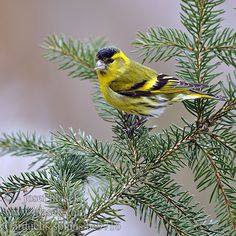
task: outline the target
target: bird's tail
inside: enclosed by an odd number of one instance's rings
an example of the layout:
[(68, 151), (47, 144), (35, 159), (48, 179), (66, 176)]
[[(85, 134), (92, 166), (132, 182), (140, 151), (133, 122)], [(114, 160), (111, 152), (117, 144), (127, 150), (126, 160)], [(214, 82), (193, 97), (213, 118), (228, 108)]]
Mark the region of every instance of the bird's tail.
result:
[(190, 91), (197, 95), (199, 98), (213, 99), (222, 101), (226, 101), (227, 99), (227, 97), (225, 96), (219, 95), (215, 95), (207, 93), (205, 93), (201, 91)]
[(153, 92), (159, 94), (163, 93), (168, 98), (170, 103), (175, 102), (192, 99), (202, 98), (209, 99), (213, 99), (222, 101), (226, 101), (227, 97), (219, 95), (215, 95), (207, 93), (202, 92), (201, 89), (207, 88), (209, 86), (207, 84), (201, 83), (191, 83), (179, 80), (179, 79), (169, 76), (163, 74), (159, 74), (158, 78), (158, 82), (156, 86), (153, 87)]
[(188, 91), (178, 94), (177, 95), (172, 97), (171, 102), (175, 102), (179, 101), (195, 99), (200, 98), (209, 99), (213, 99), (222, 101), (226, 101), (227, 99), (227, 97), (220, 95), (216, 95), (205, 93), (201, 91), (192, 90), (188, 90)]

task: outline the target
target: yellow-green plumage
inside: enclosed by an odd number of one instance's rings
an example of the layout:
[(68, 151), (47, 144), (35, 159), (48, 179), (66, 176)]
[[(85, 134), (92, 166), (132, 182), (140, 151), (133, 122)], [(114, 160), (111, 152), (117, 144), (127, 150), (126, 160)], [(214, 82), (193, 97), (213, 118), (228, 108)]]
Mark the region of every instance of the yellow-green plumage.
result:
[(166, 106), (175, 102), (191, 99), (202, 98), (223, 100), (225, 98), (202, 93), (199, 89), (207, 86), (203, 84), (191, 84), (163, 74), (158, 74), (153, 70), (147, 67), (129, 59), (125, 54), (118, 49), (114, 48), (104, 48), (97, 53), (96, 62), (96, 70), (100, 84), (101, 92), (107, 102), (119, 110), (132, 114), (147, 116), (158, 116), (163, 111)]

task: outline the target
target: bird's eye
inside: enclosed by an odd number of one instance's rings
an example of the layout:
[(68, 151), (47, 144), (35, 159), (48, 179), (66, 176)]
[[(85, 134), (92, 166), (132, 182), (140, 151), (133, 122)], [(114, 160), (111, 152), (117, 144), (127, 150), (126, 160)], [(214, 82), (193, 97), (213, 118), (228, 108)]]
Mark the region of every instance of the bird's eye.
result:
[(110, 58), (106, 60), (107, 64), (109, 64), (113, 62), (114, 60)]

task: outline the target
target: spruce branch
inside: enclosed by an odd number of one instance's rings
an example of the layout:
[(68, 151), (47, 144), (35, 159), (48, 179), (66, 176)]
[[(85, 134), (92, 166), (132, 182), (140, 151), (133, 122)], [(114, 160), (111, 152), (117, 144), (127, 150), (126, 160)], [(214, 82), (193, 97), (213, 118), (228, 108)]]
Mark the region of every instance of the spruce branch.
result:
[[(235, 200), (234, 195), (236, 191), (231, 185), (233, 184), (232, 180), (235, 175), (235, 165), (233, 161), (235, 154), (232, 144), (235, 145), (235, 137), (229, 134), (235, 122), (235, 85), (231, 77), (228, 81), (229, 88), (226, 88), (222, 83), (221, 86), (229, 98), (228, 102), (218, 109), (215, 108), (215, 102), (200, 100), (196, 102), (186, 102), (185, 105), (188, 111), (197, 117), (196, 125), (190, 125), (186, 122), (190, 136), (184, 132), (182, 138), (179, 137), (181, 133), (179, 129), (168, 131), (162, 137), (165, 141), (160, 141), (159, 147), (164, 146), (168, 144), (167, 148), (161, 149), (165, 152), (160, 155), (156, 161), (161, 160), (161, 165), (167, 161), (171, 161), (174, 157), (179, 159), (181, 154), (180, 147), (182, 148), (182, 155), (190, 160), (195, 156), (200, 155), (200, 152), (190, 147), (204, 135), (208, 135), (208, 139), (203, 139), (206, 144), (212, 143), (212, 139), (217, 142), (213, 145), (222, 145), (226, 153), (231, 157), (230, 160), (223, 159), (215, 164), (212, 158), (210, 163), (215, 165), (213, 169), (218, 171), (220, 167), (223, 174), (209, 171), (209, 165), (208, 161), (193, 160), (192, 164), (195, 168), (196, 176), (196, 182), (200, 177), (202, 179), (197, 188), (207, 188), (217, 182), (210, 198), (212, 199), (217, 188), (221, 190), (222, 195), (217, 195), (217, 201), (219, 205), (218, 216), (221, 225), (225, 225), (225, 233), (235, 232), (235, 212), (235, 208), (234, 204)], [(187, 80), (201, 82), (209, 82), (220, 74), (214, 72), (222, 61), (226, 63), (234, 66), (235, 45), (235, 33), (231, 30), (227, 28), (220, 32), (219, 29), (221, 20), (220, 15), (224, 12), (221, 10), (212, 10), (224, 1), (189, 1), (183, 1), (182, 8), (184, 13), (181, 16), (182, 22), (191, 35), (190, 40), (192, 47), (192, 51), (187, 49), (183, 50), (183, 56), (176, 55), (178, 62), (179, 71), (177, 75)], [(145, 61), (148, 56), (145, 46), (139, 48)], [(206, 92), (212, 92), (216, 93), (220, 91), (220, 87), (215, 86)], [(222, 156), (222, 152), (220, 152), (216, 146), (215, 147), (214, 156)], [(219, 62), (211, 62), (217, 55)], [(156, 49), (151, 43), (149, 51)], [(211, 179), (214, 173), (217, 179)], [(148, 37), (142, 32), (142, 37)], [(223, 186), (227, 186), (227, 190), (223, 189)], [(218, 32), (215, 37), (214, 31)], [(223, 185), (218, 183), (225, 183)]]
[[(73, 153), (73, 150), (78, 152), (82, 148), (83, 153), (84, 151), (88, 152), (88, 151), (94, 155), (97, 155), (97, 153), (101, 153), (101, 151), (98, 151), (97, 148), (93, 149), (90, 144), (88, 146), (91, 148), (87, 149), (87, 144), (86, 146), (81, 145), (81, 138), (79, 138), (80, 141), (77, 140), (74, 131), (71, 131), (69, 135), (64, 133), (61, 134), (57, 134), (57, 141), (53, 141), (57, 146), (58, 147), (65, 147), (67, 151)], [(189, 132), (184, 131), (184, 135), (180, 135), (180, 131), (178, 129), (176, 137), (181, 137), (181, 139), (177, 141), (177, 145), (175, 144), (168, 146), (169, 149), (162, 153), (161, 158), (163, 160), (172, 155), (177, 148), (178, 146), (186, 143), (189, 141), (193, 140), (196, 134), (197, 135), (198, 134), (197, 129), (195, 126), (195, 132), (193, 132), (193, 135), (189, 136), (189, 135), (192, 131), (188, 133)], [(125, 119), (125, 125), (121, 130), (126, 133), (127, 137), (132, 139), (134, 134), (136, 134), (139, 138), (140, 136), (140, 132), (138, 132), (134, 129), (132, 129), (132, 125), (134, 125), (134, 127), (141, 127), (141, 131), (144, 127), (141, 126), (143, 126), (145, 122), (140, 124), (139, 125), (140, 120), (137, 120), (135, 116), (131, 117), (131, 121), (132, 122), (127, 125), (127, 121)], [(155, 164), (148, 165), (143, 169), (139, 169), (138, 174), (135, 178), (141, 179), (143, 178), (152, 170), (156, 163), (154, 162)], [(123, 192), (120, 192), (117, 196), (121, 196)], [(104, 208), (101, 209), (105, 209), (107, 205), (105, 204)], [(60, 167), (55, 169), (64, 169)], [(215, 113), (211, 116), (215, 117)], [(99, 145), (95, 144), (95, 148)], [(172, 137), (167, 139), (172, 140)], [(111, 205), (111, 202), (106, 203)], [(97, 214), (93, 212), (94, 216)], [(203, 124), (202, 127), (206, 127)], [(127, 130), (127, 127), (131, 128)], [(163, 136), (162, 138), (159, 140), (163, 140)], [(107, 159), (105, 158), (106, 162), (107, 162)], [(138, 124), (135, 123), (138, 121)], [(209, 122), (206, 124), (209, 125)], [(84, 139), (83, 135), (82, 134), (83, 139), (82, 140)], [(162, 169), (163, 165), (161, 165)], [(125, 188), (125, 190), (129, 190), (127, 189)], [(113, 195), (112, 198), (110, 199), (113, 199)], [(56, 136), (56, 134), (53, 135)], [(86, 144), (87, 140), (85, 143)], [(161, 146), (163, 145), (158, 145)], [(96, 211), (99, 212), (101, 211)]]
[(40, 232), (40, 226), (38, 222), (42, 217), (38, 212), (37, 210), (32, 208), (26, 207), (21, 207), (17, 208), (10, 208), (6, 209), (4, 208), (0, 208), (0, 234), (3, 235), (14, 235), (18, 236), (23, 235), (29, 235), (29, 229), (33, 229), (31, 231), (31, 235), (41, 235)]
[[(94, 140), (91, 136), (86, 136), (82, 131), (76, 132), (72, 129), (67, 133), (63, 130), (52, 134), (55, 139), (55, 141), (59, 148), (65, 148), (65, 152), (75, 153), (79, 153), (82, 155), (88, 156), (93, 174), (94, 175), (95, 168), (94, 170), (92, 167), (93, 162), (94, 166), (101, 176), (105, 171), (112, 173), (116, 176), (116, 174), (121, 175), (121, 174), (117, 165), (118, 156), (114, 149), (111, 145)], [(98, 164), (99, 161), (99, 166)]]
[(114, 138), (116, 149), (119, 153), (119, 155), (124, 157), (126, 161), (126, 165), (129, 165), (129, 161), (133, 167), (132, 172), (137, 173), (139, 165), (143, 162), (143, 154), (145, 151), (147, 146), (147, 142), (146, 142), (149, 132), (145, 124), (148, 119), (140, 117), (120, 112), (119, 112), (118, 116), (118, 120), (116, 120), (112, 128), (115, 135)]
[[(165, 201), (167, 205), (173, 205), (173, 209), (175, 209), (177, 218), (178, 217), (184, 217), (190, 221), (188, 222), (190, 222), (197, 225), (198, 218), (197, 218), (201, 211), (198, 210), (198, 204), (193, 205), (189, 204), (191, 203), (192, 196), (187, 192), (185, 192), (181, 191), (181, 187), (177, 184), (168, 176), (160, 176), (160, 174), (156, 174), (155, 180), (155, 184), (150, 184), (150, 182), (145, 182), (145, 185), (154, 193), (160, 195)], [(204, 218), (202, 214), (202, 222), (207, 221), (207, 218)], [(203, 231), (207, 229), (204, 227), (198, 227), (204, 230)], [(192, 214), (188, 213), (191, 211)], [(146, 188), (145, 186), (144, 189)], [(173, 199), (176, 198), (178, 199)]]
[[(224, 11), (222, 10), (214, 9), (224, 2), (223, 0), (216, 1), (204, 0), (197, 1), (193, 0), (188, 1), (182, 1), (181, 7), (183, 12), (181, 15), (182, 23), (188, 31), (189, 35), (177, 30), (171, 30), (171, 34), (169, 29), (149, 29), (146, 33), (138, 32), (138, 39), (135, 43), (138, 47), (138, 51), (139, 55), (142, 55), (144, 61), (150, 58), (150, 54), (157, 55), (157, 60), (161, 60), (163, 55), (161, 50), (165, 49), (166, 44), (165, 36), (172, 35), (168, 37), (172, 39), (175, 38), (180, 39), (181, 43), (179, 45), (172, 42), (172, 46), (177, 50), (181, 49), (181, 53), (172, 53), (167, 50), (168, 59), (175, 58), (178, 62), (178, 72), (176, 73), (178, 77), (194, 82), (204, 83), (208, 83), (221, 74), (221, 73), (215, 71), (221, 62), (233, 65), (235, 54), (235, 33), (231, 30), (227, 28), (222, 31), (219, 31), (220, 25)], [(187, 110), (197, 117), (197, 123), (201, 120), (214, 109), (216, 102), (208, 100), (208, 101), (200, 99), (200, 100), (192, 102), (184, 102)], [(219, 93), (220, 89), (213, 86), (205, 92)], [(157, 52), (156, 45), (152, 41), (159, 42), (159, 51)], [(216, 62), (214, 61), (216, 56), (220, 59)], [(161, 45), (162, 40), (165, 42)], [(146, 45), (148, 43), (148, 51)]]
[(224, 12), (222, 9), (217, 9), (217, 7), (221, 5), (224, 1), (225, 0), (218, 0), (214, 1), (208, 0), (201, 0), (197, 1), (193, 0), (182, 0), (181, 6), (182, 10), (181, 17), (181, 21), (182, 23), (188, 31), (194, 38), (196, 35), (199, 40), (204, 34), (206, 36), (205, 41), (211, 34), (211, 33), (216, 31), (220, 26), (220, 22), (223, 20), (221, 16)]
[(54, 145), (48, 145), (48, 143), (41, 137), (36, 137), (36, 133), (31, 133), (33, 134), (28, 133), (19, 132), (15, 134), (2, 134), (2, 136), (0, 139), (1, 155), (3, 155), (7, 153), (10, 154), (17, 156), (34, 156), (44, 154), (48, 154), (48, 152), (47, 151), (52, 149)]
[[(212, 199), (214, 194), (218, 188), (219, 192), (219, 195), (222, 195), (222, 197), (218, 196), (218, 204), (222, 206), (220, 211), (218, 211), (218, 217), (222, 216), (224, 213), (223, 207), (225, 207), (227, 213), (229, 217), (226, 218), (222, 223), (228, 224), (228, 227), (231, 223), (234, 230), (236, 230), (236, 224), (235, 207), (236, 207), (233, 195), (236, 191), (236, 189), (228, 184), (229, 180), (236, 183), (236, 181), (232, 178), (226, 176), (226, 173), (225, 168), (221, 168), (224, 163), (218, 163), (220, 164), (219, 168), (217, 164), (218, 161), (214, 154), (212, 154), (205, 148), (200, 144), (196, 142), (196, 145), (202, 152), (207, 159), (208, 162), (211, 166), (212, 171), (215, 176), (215, 181), (210, 181), (209, 176), (210, 178), (210, 172), (208, 168), (207, 173), (208, 174), (203, 175), (203, 173), (197, 175), (201, 176), (201, 178), (205, 177), (205, 181), (204, 179), (200, 184), (199, 182), (199, 187), (203, 185), (216, 183), (216, 184), (212, 193), (211, 198)], [(197, 170), (198, 174), (200, 172), (199, 167), (194, 168)], [(230, 232), (225, 229), (225, 233)], [(223, 205), (221, 202), (222, 198), (223, 200)], [(229, 230), (233, 232), (232, 230), (228, 229)], [(204, 166), (203, 164), (202, 167)]]
[(236, 67), (236, 62), (235, 64), (236, 58), (236, 33), (234, 33), (233, 29), (227, 28), (226, 28), (222, 31), (218, 32), (215, 36), (216, 37), (210, 41), (213, 41), (209, 43), (211, 43), (206, 50), (211, 51), (213, 51), (218, 58), (222, 61), (228, 65), (233, 65), (231, 66)]
[(192, 51), (193, 50), (190, 39), (188, 37), (185, 33), (179, 30), (175, 29), (153, 28), (149, 28), (147, 33), (139, 32), (137, 36), (137, 40), (132, 43), (136, 46), (136, 51), (140, 56), (144, 58), (143, 61), (144, 63), (147, 59), (149, 62), (162, 60), (167, 61), (174, 57), (179, 57), (183, 55), (183, 51), (186, 50)]
[[(185, 230), (179, 228), (178, 223), (174, 222), (175, 219), (170, 217), (168, 219), (163, 212), (163, 211), (158, 210), (158, 208), (153, 206), (150, 202), (150, 201), (148, 198), (147, 200), (141, 199), (137, 199), (137, 203), (136, 204), (140, 207), (140, 211), (143, 212), (142, 211), (151, 216), (151, 219), (149, 219), (149, 223), (150, 221), (151, 223), (155, 213), (158, 217), (158, 218), (162, 220), (167, 229), (168, 234), (173, 231), (170, 230), (172, 229), (180, 235), (188, 235)], [(144, 222), (146, 222), (146, 216), (143, 216), (144, 213), (139, 214), (141, 215), (140, 216), (141, 221), (144, 217)], [(155, 223), (157, 224), (157, 219), (155, 219)], [(134, 200), (136, 197), (137, 196), (133, 196)]]
[[(232, 144), (226, 141), (230, 141), (228, 140), (223, 139), (221, 136), (220, 136), (214, 133), (210, 132), (206, 133), (214, 140), (218, 143), (222, 144), (223, 146), (231, 152), (232, 152), (232, 156), (236, 156), (236, 147), (232, 146)], [(231, 136), (230, 140), (232, 141), (236, 140), (235, 139), (235, 136)], [(233, 145), (235, 145), (234, 143)]]
[(98, 39), (91, 41), (85, 43), (80, 41), (76, 41), (70, 38), (66, 39), (65, 37), (61, 36), (52, 35), (47, 37), (44, 42), (42, 46), (46, 51), (44, 55), (49, 60), (55, 62), (59, 64), (59, 69), (64, 70), (69, 70), (69, 77), (76, 78), (74, 77), (79, 77), (82, 79), (90, 79), (96, 77), (96, 74), (94, 69), (95, 65), (95, 55), (98, 50), (102, 47), (104, 47), (106, 43), (103, 39)]
[[(192, 80), (195, 80), (200, 83), (204, 82), (208, 82), (212, 80), (217, 74), (213, 74), (210, 78), (209, 76), (217, 67), (217, 63), (212, 64), (212, 66), (208, 66), (214, 57), (203, 49), (206, 47), (206, 42), (211, 39), (213, 31), (218, 30), (221, 19), (219, 16), (224, 12), (221, 10), (217, 12), (213, 11), (213, 7), (214, 8), (223, 2), (222, 0), (216, 1), (203, 0), (197, 1), (183, 1), (183, 4), (181, 5), (183, 12), (181, 15), (182, 21), (186, 28), (192, 35), (193, 44), (194, 52), (192, 55), (189, 54), (188, 59), (189, 61), (193, 61), (194, 66), (193, 69), (193, 75)], [(194, 102), (196, 109), (197, 122), (199, 122), (203, 117), (205, 109), (205, 105), (202, 99)], [(186, 106), (192, 106), (192, 102), (185, 102)], [(192, 14), (199, 17), (194, 18), (193, 19)], [(194, 59), (190, 59), (189, 56), (190, 56), (194, 56)]]
[(11, 198), (10, 199), (9, 203), (16, 201), (21, 191), (25, 194), (26, 194), (30, 193), (33, 189), (37, 188), (41, 188), (45, 189), (49, 187), (48, 176), (47, 172), (44, 170), (40, 170), (42, 171), (21, 173), (20, 177), (15, 175), (10, 176), (0, 184), (0, 196), (6, 205), (6, 203), (5, 199)]
[[(212, 235), (209, 233), (215, 233), (210, 230), (210, 224), (206, 216), (202, 211), (198, 209), (198, 204), (192, 204), (192, 196), (187, 192), (181, 191), (181, 187), (172, 180), (170, 178), (168, 175), (161, 176), (158, 172), (155, 179), (155, 185), (151, 179), (147, 182), (142, 182), (146, 185), (137, 188), (133, 196), (129, 193), (126, 195), (130, 197), (133, 197), (136, 203), (135, 207), (136, 213), (140, 215), (140, 219), (144, 219), (144, 222), (149, 221), (150, 226), (154, 223), (157, 224), (157, 218), (160, 218), (163, 222), (167, 230), (168, 235), (173, 235), (177, 232), (181, 235)], [(195, 226), (190, 228), (189, 225)], [(178, 221), (182, 221), (181, 225)]]
[(34, 133), (27, 133), (19, 132), (15, 134), (6, 134), (4, 133), (0, 139), (0, 155), (10, 154), (16, 156), (32, 156), (36, 157), (36, 160), (31, 163), (29, 167), (32, 167), (37, 164), (40, 163), (40, 167), (38, 168), (43, 168), (51, 163), (51, 162), (53, 158), (61, 156), (61, 153), (57, 152), (56, 153), (55, 147), (53, 141), (49, 142), (44, 138), (40, 136), (39, 137)]

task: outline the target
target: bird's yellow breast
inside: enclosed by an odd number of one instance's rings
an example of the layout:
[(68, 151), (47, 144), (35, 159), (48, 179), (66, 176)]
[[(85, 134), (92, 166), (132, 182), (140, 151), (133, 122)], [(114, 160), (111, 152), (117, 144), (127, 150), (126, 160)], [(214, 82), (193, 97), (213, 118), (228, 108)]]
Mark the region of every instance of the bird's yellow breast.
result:
[(145, 107), (144, 104), (149, 104), (154, 106), (156, 104), (149, 99), (151, 98), (143, 97), (137, 97), (135, 98), (122, 95), (122, 91), (125, 91), (130, 88), (141, 80), (145, 80), (145, 86), (141, 89), (147, 90), (153, 86), (156, 82), (156, 72), (140, 64), (130, 60), (127, 60), (125, 66), (120, 67), (115, 65), (108, 67), (105, 72), (97, 71), (101, 92), (104, 98), (107, 102), (118, 110), (122, 110), (128, 113), (138, 114), (143, 113), (148, 115), (150, 108)]
[(114, 91), (109, 87), (109, 83), (104, 82), (100, 82), (100, 89), (103, 96), (106, 101), (111, 105), (117, 109), (122, 110), (127, 112), (131, 109), (130, 107), (132, 103), (129, 98), (118, 93)]

